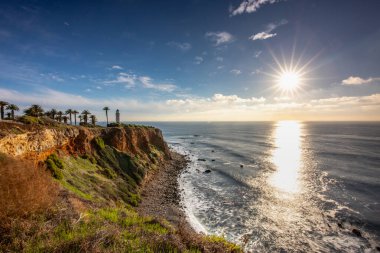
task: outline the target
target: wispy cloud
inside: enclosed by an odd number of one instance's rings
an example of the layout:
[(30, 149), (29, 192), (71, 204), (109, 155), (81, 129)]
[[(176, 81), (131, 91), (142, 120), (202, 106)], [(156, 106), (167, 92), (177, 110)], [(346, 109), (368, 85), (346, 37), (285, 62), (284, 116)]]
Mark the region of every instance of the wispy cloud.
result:
[(118, 65), (114, 65), (110, 68), (113, 69), (117, 70), (121, 70), (124, 69), (120, 66)]
[(167, 45), (178, 49), (182, 51), (187, 51), (191, 49), (192, 47), (190, 43), (184, 42), (182, 43), (174, 41), (171, 41), (167, 43)]
[(216, 60), (219, 62), (223, 62), (224, 58), (222, 57), (216, 57)]
[(355, 76), (351, 76), (346, 79), (342, 80), (342, 85), (350, 86), (361, 85), (371, 83), (376, 81), (380, 81), (380, 79), (379, 77), (375, 78), (369, 77), (371, 78), (366, 79), (359, 77)]
[[(31, 104), (39, 104), (46, 109), (53, 108), (61, 109), (72, 108), (79, 110), (88, 109), (101, 120), (105, 119), (104, 112), (100, 109), (107, 105), (114, 110), (119, 109), (123, 112), (128, 112), (128, 120), (227, 120), (260, 120), (297, 119), (314, 120), (318, 119), (331, 120), (379, 120), (380, 100), (380, 93), (364, 96), (347, 96), (316, 99), (303, 102), (297, 102), (292, 99), (282, 98), (267, 99), (263, 97), (248, 97), (244, 98), (237, 95), (228, 95), (217, 93), (210, 97), (198, 97), (186, 96), (182, 98), (156, 101), (150, 100), (137, 100), (132, 98), (118, 97), (107, 99), (89, 97), (91, 93), (87, 96), (62, 92), (50, 89), (46, 87), (41, 88), (25, 93), (5, 88), (0, 88), (0, 100), (5, 100), (19, 105), (22, 109)], [(155, 85), (148, 76), (144, 81), (151, 85)]]
[(276, 36), (277, 35), (276, 33), (260, 32), (256, 34), (255, 34), (250, 37), (248, 37), (252, 40), (263, 40), (271, 38)]
[(199, 64), (203, 63), (204, 59), (202, 56), (196, 56), (194, 59), (194, 63), (199, 65)]
[(235, 40), (234, 39), (233, 35), (232, 35), (229, 33), (224, 31), (222, 32), (208, 32), (205, 34), (206, 38), (208, 38), (216, 44), (213, 45), (218, 46), (224, 44), (230, 43)]
[(269, 23), (264, 31), (254, 34), (253, 35), (249, 37), (249, 39), (254, 40), (263, 40), (271, 38), (276, 36), (278, 34), (276, 33), (272, 33), (272, 31), (273, 31), (280, 26), (284, 25), (288, 23), (288, 21), (284, 19), (277, 23)]
[(103, 83), (106, 85), (117, 84), (121, 84), (125, 85), (126, 88), (130, 88), (135, 87), (135, 81), (137, 78), (135, 75), (121, 72), (116, 78), (117, 79), (105, 81)]
[(260, 51), (256, 51), (254, 54), (254, 57), (257, 58), (259, 58), (262, 53), (262, 51), (258, 50)]
[(142, 84), (144, 88), (160, 90), (161, 91), (171, 92), (175, 90), (177, 88), (175, 85), (171, 84), (153, 83), (153, 81), (150, 77), (146, 76), (143, 76), (139, 77), (139, 80)]
[(267, 4), (271, 4), (281, 1), (279, 0), (245, 0), (236, 8), (230, 8), (230, 15), (233, 16), (245, 13), (250, 13), (255, 12), (263, 5)]
[(230, 72), (235, 75), (239, 75), (243, 72), (241, 70), (237, 69), (232, 69)]

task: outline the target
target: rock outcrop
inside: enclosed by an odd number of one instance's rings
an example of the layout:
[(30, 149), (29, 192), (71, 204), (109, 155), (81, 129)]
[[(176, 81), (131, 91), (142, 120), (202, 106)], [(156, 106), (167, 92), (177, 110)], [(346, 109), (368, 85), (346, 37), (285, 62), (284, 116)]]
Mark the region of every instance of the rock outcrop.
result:
[(170, 159), (170, 153), (168, 147), (163, 138), (161, 131), (157, 128), (140, 126), (131, 126), (104, 128), (92, 128), (68, 126), (52, 127), (43, 127), (43, 126), (31, 128), (24, 125), (9, 125), (4, 123), (0, 125), (0, 131), (5, 132), (8, 128), (17, 129), (14, 133), (10, 132), (0, 135), (0, 152), (14, 157), (29, 158), (40, 161), (45, 160), (48, 155), (58, 150), (72, 154), (76, 154), (80, 155), (90, 153), (96, 145), (96, 141), (100, 139), (110, 146), (118, 150), (131, 156), (139, 155), (146, 156), (153, 152), (157, 149), (165, 154), (165, 159)]

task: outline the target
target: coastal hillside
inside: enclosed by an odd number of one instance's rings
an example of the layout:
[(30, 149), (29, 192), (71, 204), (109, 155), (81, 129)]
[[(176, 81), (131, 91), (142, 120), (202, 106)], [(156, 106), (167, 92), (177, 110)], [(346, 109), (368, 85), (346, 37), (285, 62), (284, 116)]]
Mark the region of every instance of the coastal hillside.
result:
[(183, 227), (169, 222), (161, 217), (153, 215), (147, 216), (139, 214), (136, 208), (141, 201), (141, 186), (149, 175), (153, 175), (173, 161), (172, 155), (159, 129), (145, 126), (123, 125), (116, 127), (89, 127), (52, 124), (48, 121), (29, 124), (15, 122), (0, 122), (0, 204), (2, 208), (0, 212), (0, 250), (7, 252), (234, 252), (240, 251), (238, 247), (218, 237), (197, 235)]

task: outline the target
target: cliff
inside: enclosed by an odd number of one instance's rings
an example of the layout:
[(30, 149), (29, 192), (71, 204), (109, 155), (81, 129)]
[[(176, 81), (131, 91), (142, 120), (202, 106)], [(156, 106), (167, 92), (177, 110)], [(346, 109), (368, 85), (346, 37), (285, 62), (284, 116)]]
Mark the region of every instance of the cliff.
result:
[(68, 154), (72, 155), (77, 154), (81, 155), (93, 152), (96, 146), (96, 140), (103, 139), (105, 144), (116, 149), (121, 152), (124, 152), (132, 156), (140, 155), (145, 157), (156, 150), (162, 151), (165, 159), (170, 159), (170, 153), (168, 147), (163, 138), (161, 131), (157, 128), (141, 126), (132, 126), (105, 128), (93, 128), (66, 126), (53, 127), (49, 128), (42, 126), (34, 126), (32, 129), (31, 126), (14, 123), (0, 123), (0, 152), (14, 157), (33, 158), (42, 161), (49, 155), (58, 150), (64, 151)]
[[(94, 128), (69, 126), (56, 123), (47, 125), (0, 122), (0, 207), (0, 252), (219, 252), (240, 252), (239, 248), (221, 238), (196, 235), (182, 225), (175, 226), (162, 218), (147, 216), (138, 213), (135, 208), (140, 202), (140, 187), (143, 180), (151, 172), (156, 175), (164, 168), (180, 162), (173, 159), (160, 130), (152, 127), (130, 125), (121, 127)], [(162, 205), (163, 201), (159, 198), (157, 205)], [(161, 179), (160, 183), (166, 184), (165, 179)], [(166, 194), (161, 194), (162, 198), (167, 198)]]

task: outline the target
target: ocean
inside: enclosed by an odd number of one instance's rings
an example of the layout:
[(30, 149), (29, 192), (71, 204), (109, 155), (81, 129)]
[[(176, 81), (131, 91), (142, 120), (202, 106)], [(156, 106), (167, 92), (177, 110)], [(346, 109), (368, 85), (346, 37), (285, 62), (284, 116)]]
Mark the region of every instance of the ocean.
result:
[(375, 252), (380, 250), (380, 217), (380, 123), (328, 122), (310, 122), (283, 121), (279, 122), (224, 122), (160, 123), (154, 122), (144, 123), (160, 128), (171, 148), (189, 157), (190, 163), (179, 179), (181, 202), (191, 225), (198, 231), (203, 233), (221, 235), (243, 247), (246, 251), (261, 252)]

